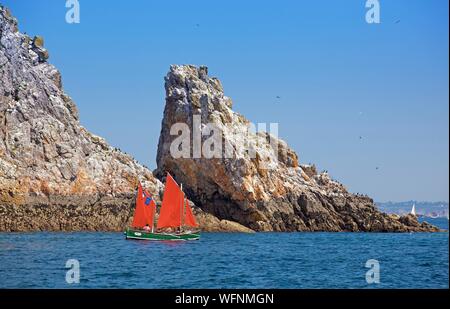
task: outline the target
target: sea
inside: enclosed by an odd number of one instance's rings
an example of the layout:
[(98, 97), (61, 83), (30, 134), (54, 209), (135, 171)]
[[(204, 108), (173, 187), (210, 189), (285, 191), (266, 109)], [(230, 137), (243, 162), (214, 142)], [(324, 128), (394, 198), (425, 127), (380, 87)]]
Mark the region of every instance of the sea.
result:
[(261, 233), (248, 234), (240, 233), (202, 233), (200, 241), (182, 242), (156, 242), (125, 240), (123, 233), (78, 232), (70, 233), (39, 232), (35, 233), (0, 233), (0, 288), (60, 288), (64, 289), (97, 288), (107, 289), (112, 288), (279, 288), (295, 289), (308, 288), (318, 289), (327, 288), (366, 288), (370, 289), (397, 288), (449, 288), (449, 236), (448, 232), (432, 233)]

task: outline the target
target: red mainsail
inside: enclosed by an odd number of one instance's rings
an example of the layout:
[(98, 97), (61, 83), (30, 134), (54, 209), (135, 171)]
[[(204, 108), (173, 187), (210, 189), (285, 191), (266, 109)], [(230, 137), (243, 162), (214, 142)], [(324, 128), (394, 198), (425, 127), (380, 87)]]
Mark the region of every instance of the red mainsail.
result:
[(147, 225), (151, 227), (153, 226), (154, 215), (156, 206), (154, 202), (146, 192), (145, 197), (141, 184), (138, 184), (138, 191), (136, 199), (136, 207), (132, 225), (133, 228), (142, 228)]
[(191, 227), (197, 227), (198, 225), (194, 216), (192, 212), (192, 210), (189, 204), (189, 202), (186, 198), (185, 203), (186, 210), (185, 217), (185, 225)]
[(170, 227), (173, 228), (180, 227), (181, 225), (182, 206), (183, 204), (184, 195), (181, 189), (175, 181), (170, 174), (167, 174), (164, 194), (162, 204), (158, 221), (157, 228), (166, 228)]

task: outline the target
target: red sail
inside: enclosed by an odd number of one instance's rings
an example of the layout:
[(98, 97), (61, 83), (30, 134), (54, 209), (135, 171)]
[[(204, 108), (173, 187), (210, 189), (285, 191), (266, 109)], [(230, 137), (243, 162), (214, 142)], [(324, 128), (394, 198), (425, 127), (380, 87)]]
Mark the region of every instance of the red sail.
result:
[(182, 210), (183, 194), (180, 188), (173, 178), (168, 173), (166, 180), (165, 190), (162, 203), (160, 214), (157, 225), (157, 228), (166, 228), (170, 227), (172, 228), (181, 226), (181, 216)]
[(185, 203), (186, 207), (185, 220), (185, 225), (191, 227), (198, 227), (198, 225), (194, 216), (192, 212), (192, 210), (189, 204), (189, 202), (186, 198)]
[(149, 201), (149, 205), (146, 205), (146, 200), (144, 196), (143, 191), (141, 184), (138, 184), (138, 191), (136, 199), (136, 207), (132, 225), (133, 228), (142, 228), (149, 224), (150, 228), (153, 224), (154, 211), (155, 205), (153, 200)]
[(149, 225), (152, 229), (153, 232), (154, 218), (156, 210), (156, 204), (155, 202), (149, 193), (145, 189), (144, 194), (144, 203), (145, 213), (146, 217), (150, 223)]

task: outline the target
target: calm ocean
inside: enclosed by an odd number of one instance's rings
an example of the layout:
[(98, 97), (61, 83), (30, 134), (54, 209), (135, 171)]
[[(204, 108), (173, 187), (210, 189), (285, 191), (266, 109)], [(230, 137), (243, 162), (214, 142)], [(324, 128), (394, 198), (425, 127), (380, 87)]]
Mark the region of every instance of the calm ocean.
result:
[[(449, 268), (448, 233), (377, 234), (371, 233), (267, 233), (245, 234), (203, 233), (200, 241), (177, 243), (162, 243), (139, 241), (126, 241), (121, 233), (0, 233), (0, 288), (275, 288), (449, 288)], [(66, 283), (66, 262), (70, 259), (78, 259), (80, 267), (80, 284), (70, 284)], [(380, 267), (380, 284), (370, 284), (366, 283), (366, 262), (370, 259), (378, 260)]]

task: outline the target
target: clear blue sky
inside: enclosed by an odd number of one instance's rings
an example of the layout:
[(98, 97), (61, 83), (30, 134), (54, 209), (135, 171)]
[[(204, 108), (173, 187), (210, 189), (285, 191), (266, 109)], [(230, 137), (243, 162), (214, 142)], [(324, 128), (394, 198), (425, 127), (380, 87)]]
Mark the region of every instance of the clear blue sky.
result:
[(110, 143), (133, 155), (140, 161), (154, 168), (164, 102), (163, 78), (171, 64), (203, 64), (209, 66), (211, 74), (222, 79), (226, 94), (233, 99), (235, 109), (254, 122), (279, 122), (281, 136), (297, 151), (303, 163), (312, 162), (346, 185), (353, 192), (367, 193), (377, 201), (424, 200), (448, 200), (449, 172), (449, 83), (448, 0), (381, 0), (381, 25), (370, 25), (365, 22), (365, 0), (253, 1), (157, 1), (139, 0), (131, 1), (81, 0), (81, 24), (75, 25), (65, 24), (65, 0), (1, 0), (19, 20), (20, 30), (32, 35), (41, 34), (50, 53), (50, 61), (61, 70), (65, 89), (78, 105), (82, 124), (91, 131), (106, 138)]

